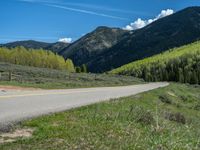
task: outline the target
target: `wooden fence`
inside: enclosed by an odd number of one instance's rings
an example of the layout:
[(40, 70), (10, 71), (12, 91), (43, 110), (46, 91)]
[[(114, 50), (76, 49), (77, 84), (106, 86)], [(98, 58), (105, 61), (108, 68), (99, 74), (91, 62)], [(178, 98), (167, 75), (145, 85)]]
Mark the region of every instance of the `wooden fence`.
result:
[(22, 81), (22, 77), (23, 76), (19, 75), (12, 73), (12, 71), (4, 72), (5, 71), (0, 71), (0, 81), (14, 81), (12, 80), (18, 81)]

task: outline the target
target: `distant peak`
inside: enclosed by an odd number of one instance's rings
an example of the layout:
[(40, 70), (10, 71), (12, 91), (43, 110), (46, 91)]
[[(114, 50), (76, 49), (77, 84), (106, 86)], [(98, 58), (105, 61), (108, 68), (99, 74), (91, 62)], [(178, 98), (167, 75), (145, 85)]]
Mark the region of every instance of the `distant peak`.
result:
[(111, 28), (104, 26), (100, 26), (96, 28), (97, 31), (102, 30), (106, 30), (111, 29)]
[(113, 30), (114, 31), (119, 30), (123, 30), (120, 28), (114, 27), (100, 26), (96, 28), (95, 31), (104, 31), (102, 30), (106, 31), (110, 31)]

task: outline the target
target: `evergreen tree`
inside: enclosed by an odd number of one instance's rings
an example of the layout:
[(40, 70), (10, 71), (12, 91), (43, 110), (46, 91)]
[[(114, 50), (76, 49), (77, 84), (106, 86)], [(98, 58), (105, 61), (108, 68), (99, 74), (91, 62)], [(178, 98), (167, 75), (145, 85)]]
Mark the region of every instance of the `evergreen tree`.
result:
[(110, 72), (113, 73), (123, 75), (130, 75), (136, 77), (145, 79), (145, 81), (172, 81), (188, 83), (195, 84), (200, 84), (200, 42), (195, 42), (195, 43), (184, 46), (170, 50), (161, 54), (156, 55), (151, 57), (140, 60), (134, 62), (123, 66), (112, 71)]
[(81, 73), (81, 67), (76, 67), (76, 73)]
[(84, 63), (81, 67), (81, 72), (86, 73), (87, 73), (87, 67)]

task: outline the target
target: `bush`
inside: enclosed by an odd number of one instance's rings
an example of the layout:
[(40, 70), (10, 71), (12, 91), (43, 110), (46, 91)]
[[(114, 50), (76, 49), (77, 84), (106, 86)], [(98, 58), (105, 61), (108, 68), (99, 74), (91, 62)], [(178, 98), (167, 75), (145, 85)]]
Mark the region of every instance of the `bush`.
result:
[(168, 104), (172, 104), (172, 102), (170, 98), (166, 95), (161, 95), (160, 97), (159, 95), (159, 99), (164, 103)]
[(200, 102), (198, 103), (194, 106), (194, 110), (196, 110), (200, 111)]
[(188, 97), (183, 95), (182, 96), (181, 94), (180, 99), (185, 102), (188, 101)]
[(150, 111), (145, 109), (142, 107), (135, 107), (137, 108), (132, 108), (134, 109), (133, 111), (134, 115), (134, 119), (135, 121), (144, 125), (149, 125), (155, 123), (155, 121), (153, 115)]
[(180, 113), (170, 113), (166, 112), (165, 115), (165, 119), (169, 119), (167, 120), (178, 122), (176, 123), (186, 124), (186, 120), (184, 115)]

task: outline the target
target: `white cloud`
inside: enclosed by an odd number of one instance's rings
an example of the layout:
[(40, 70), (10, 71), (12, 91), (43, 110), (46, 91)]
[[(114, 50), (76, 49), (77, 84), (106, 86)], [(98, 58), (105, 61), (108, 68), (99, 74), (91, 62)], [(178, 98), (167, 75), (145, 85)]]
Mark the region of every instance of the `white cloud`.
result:
[(129, 25), (128, 25), (124, 28), (122, 29), (127, 30), (133, 30), (140, 29), (148, 25), (157, 20), (162, 18), (173, 14), (175, 12), (171, 9), (166, 9), (168, 10), (162, 10), (160, 14), (158, 15), (153, 19), (145, 20), (141, 20), (143, 19), (139, 18), (134, 22)]
[(158, 19), (159, 19), (170, 15), (174, 13), (175, 12), (171, 9), (166, 9), (168, 10), (162, 10), (160, 14), (155, 18)]
[(60, 42), (67, 43), (71, 43), (72, 42), (72, 38), (61, 38), (57, 41)]

